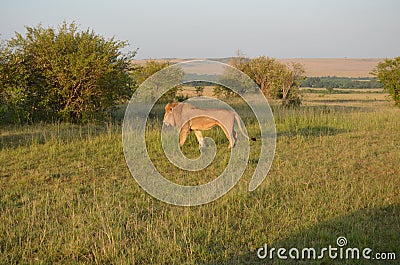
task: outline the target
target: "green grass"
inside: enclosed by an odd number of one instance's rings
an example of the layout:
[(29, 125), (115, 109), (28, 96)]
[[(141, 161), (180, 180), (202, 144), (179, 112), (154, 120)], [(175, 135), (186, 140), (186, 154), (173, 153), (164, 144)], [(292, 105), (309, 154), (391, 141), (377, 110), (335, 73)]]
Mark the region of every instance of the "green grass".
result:
[[(274, 108), (278, 136), (275, 159), (266, 180), (256, 191), (248, 193), (248, 185), (257, 161), (259, 142), (253, 143), (248, 169), (237, 185), (223, 197), (209, 204), (195, 207), (179, 207), (166, 204), (153, 198), (140, 188), (128, 171), (122, 151), (121, 126), (116, 124), (93, 125), (45, 124), (1, 127), (0, 142), (0, 264), (74, 264), (78, 263), (101, 264), (266, 264), (270, 260), (259, 260), (255, 252), (266, 243), (272, 247), (320, 247), (335, 246), (337, 236), (345, 236), (349, 242), (348, 247), (370, 247), (376, 251), (397, 252), (397, 261), (400, 257), (400, 151), (400, 110), (393, 108), (318, 106), (306, 106), (299, 109), (289, 110)], [(164, 171), (174, 181), (192, 185), (209, 181), (223, 171), (228, 143), (220, 130), (209, 131), (208, 135), (214, 138), (218, 146), (217, 160), (203, 172), (185, 173), (170, 165), (160, 150), (157, 129), (161, 125), (154, 120), (147, 129), (150, 154), (160, 171)], [(194, 158), (198, 154), (196, 138), (191, 136), (183, 151)], [(250, 135), (256, 135), (258, 131), (250, 115), (245, 120)], [(326, 259), (315, 263), (327, 264), (345, 262)], [(286, 263), (275, 258), (274, 263)], [(358, 264), (369, 264), (364, 259)], [(358, 263), (354, 259), (347, 264)]]

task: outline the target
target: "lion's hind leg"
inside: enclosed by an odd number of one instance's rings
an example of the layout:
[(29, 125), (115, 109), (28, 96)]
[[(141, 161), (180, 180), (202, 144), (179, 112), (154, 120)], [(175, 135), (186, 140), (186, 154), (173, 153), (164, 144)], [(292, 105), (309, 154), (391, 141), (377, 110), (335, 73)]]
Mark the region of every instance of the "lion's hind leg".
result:
[(218, 125), (220, 126), (223, 131), (229, 141), (229, 146), (228, 146), (229, 148), (233, 148), (235, 144), (235, 137), (234, 133), (235, 133), (233, 129), (233, 125), (232, 128), (231, 133), (229, 133), (227, 129), (224, 125), (219, 123)]

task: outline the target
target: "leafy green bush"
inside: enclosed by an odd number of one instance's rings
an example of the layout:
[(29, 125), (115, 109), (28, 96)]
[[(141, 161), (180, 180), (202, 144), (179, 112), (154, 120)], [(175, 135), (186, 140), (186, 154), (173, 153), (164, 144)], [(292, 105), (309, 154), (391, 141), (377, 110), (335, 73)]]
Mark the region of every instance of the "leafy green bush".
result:
[(90, 30), (80, 31), (75, 23), (68, 24), (64, 22), (58, 29), (50, 28), (44, 28), (40, 25), (36, 27), (26, 27), (26, 35), (16, 33), (15, 37), (8, 41), (1, 47), (0, 68), (0, 84), (2, 99), (18, 121), (30, 121), (54, 119), (73, 122), (84, 122), (102, 115), (105, 109), (130, 96), (134, 85), (129, 73), (131, 66), (130, 61), (134, 56), (136, 52), (124, 53), (120, 50), (127, 46), (127, 42), (114, 40), (114, 38), (106, 39)]
[(387, 59), (383, 62), (379, 63), (372, 73), (377, 77), (379, 81), (383, 86), (384, 88), (391, 96), (396, 105), (400, 107), (400, 57), (397, 57), (393, 59)]

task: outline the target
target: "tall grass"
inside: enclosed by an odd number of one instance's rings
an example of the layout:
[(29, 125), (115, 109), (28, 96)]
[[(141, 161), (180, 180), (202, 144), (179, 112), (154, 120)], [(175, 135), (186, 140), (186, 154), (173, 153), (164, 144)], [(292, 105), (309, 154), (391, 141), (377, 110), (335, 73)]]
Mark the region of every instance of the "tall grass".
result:
[[(252, 172), (257, 164), (259, 142), (251, 143), (252, 150), (248, 168), (239, 183), (225, 196), (214, 202), (198, 207), (179, 207), (166, 204), (153, 198), (139, 187), (127, 169), (122, 151), (121, 127), (115, 124), (95, 125), (44, 124), (20, 126), (6, 126), (1, 129), (0, 178), (0, 264), (50, 264), (54, 263), (113, 264), (265, 264), (267, 260), (259, 260), (255, 251), (266, 243), (273, 247), (323, 247), (336, 244), (337, 236), (346, 236), (351, 247), (369, 247), (377, 251), (392, 251), (400, 255), (400, 167), (400, 151), (400, 122), (398, 109), (382, 108), (375, 111), (359, 108), (325, 106), (321, 107), (306, 107), (290, 110), (274, 107), (278, 138), (274, 163), (265, 181), (256, 191), (249, 193), (248, 186)], [(158, 169), (182, 184), (193, 185), (211, 180), (225, 167), (228, 143), (221, 130), (209, 131), (208, 136), (213, 137), (219, 147), (216, 160), (206, 171), (189, 173), (181, 171), (170, 165), (161, 152), (158, 129), (160, 124), (159, 118), (149, 124), (147, 136), (149, 152)], [(198, 153), (196, 139), (191, 135), (183, 151), (195, 157)], [(329, 263), (367, 264), (373, 261), (350, 261), (325, 259), (314, 263)], [(250, 135), (259, 133), (250, 115), (245, 121)], [(284, 262), (276, 259), (270, 263)]]

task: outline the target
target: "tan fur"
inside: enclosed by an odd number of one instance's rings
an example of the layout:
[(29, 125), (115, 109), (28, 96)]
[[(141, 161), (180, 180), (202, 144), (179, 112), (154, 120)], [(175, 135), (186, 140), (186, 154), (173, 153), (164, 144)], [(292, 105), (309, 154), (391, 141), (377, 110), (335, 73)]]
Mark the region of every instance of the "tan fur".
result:
[(236, 113), (232, 111), (224, 109), (201, 109), (187, 103), (168, 103), (165, 108), (165, 113), (163, 121), (165, 124), (174, 126), (175, 128), (179, 130), (180, 142), (180, 146), (182, 146), (191, 130), (193, 130), (199, 142), (200, 147), (204, 146), (202, 131), (210, 129), (218, 125), (224, 132), (230, 143), (229, 148), (234, 147), (237, 138), (237, 134), (233, 127), (236, 120), (243, 135), (248, 139), (248, 138), (244, 133), (241, 126), (240, 121)]

